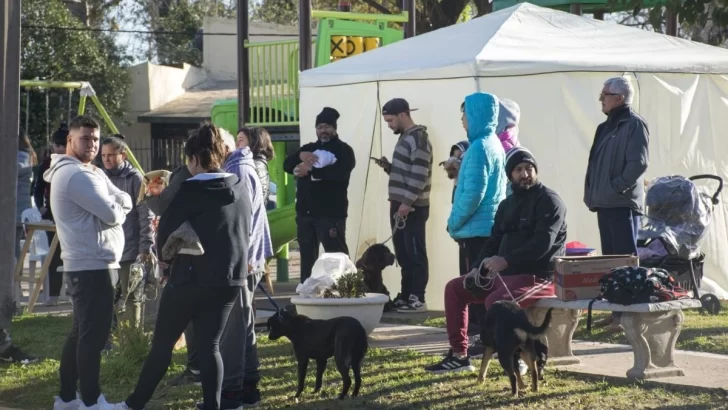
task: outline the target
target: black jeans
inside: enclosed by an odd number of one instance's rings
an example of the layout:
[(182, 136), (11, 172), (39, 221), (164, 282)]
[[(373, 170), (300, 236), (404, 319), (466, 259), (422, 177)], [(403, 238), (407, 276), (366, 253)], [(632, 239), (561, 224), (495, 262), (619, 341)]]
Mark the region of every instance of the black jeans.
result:
[[(466, 274), (471, 270), (478, 267), (475, 264), (480, 251), (489, 238), (487, 237), (474, 237), (458, 240), (459, 250), (459, 255), (460, 277)], [(480, 328), (484, 322), (485, 316), (485, 305), (481, 303), (473, 303), (468, 306), (469, 312), (468, 334), (480, 334)]]
[[(401, 297), (406, 301), (411, 294), (417, 296), (421, 302), (425, 302), (425, 292), (429, 277), (429, 265), (426, 248), (426, 223), (429, 217), (429, 206), (427, 207), (417, 207), (407, 216), (404, 228), (395, 231), (392, 239), (398, 264), (401, 268)], [(395, 219), (400, 203), (392, 201), (390, 208), (390, 225), (394, 230)]]
[(101, 357), (101, 352), (109, 336), (113, 313), (113, 303), (114, 287), (111, 276), (116, 276), (115, 269), (89, 271), (65, 272), (68, 293), (73, 299), (73, 319), (71, 331), (68, 335), (62, 351), (60, 367), (60, 381), (61, 387), (59, 396), (63, 401), (68, 402), (76, 398), (77, 381), (80, 385), (81, 397), (86, 407), (96, 404), (101, 391), (99, 381), (99, 376)]
[(296, 219), (297, 225), (297, 237), (300, 249), (300, 267), (301, 271), (300, 278), (301, 283), (311, 276), (312, 268), (319, 255), (319, 248), (322, 244), (326, 253), (331, 253), (340, 252), (348, 255), (349, 251), (346, 242), (346, 218), (325, 218), (297, 215)]
[(640, 215), (629, 208), (601, 208), (597, 210), (598, 224), (599, 229), (603, 255), (628, 255), (637, 253), (637, 236), (640, 224)]
[(191, 320), (194, 325), (199, 367), (203, 393), (204, 410), (219, 410), (221, 388), (223, 377), (223, 365), (219, 350), (219, 340), (233, 304), (240, 293), (242, 287), (205, 287), (190, 283), (176, 286), (166, 285), (161, 297), (157, 321), (155, 327), (151, 350), (146, 359), (134, 391), (125, 401), (128, 407), (135, 410), (143, 409), (152, 396), (157, 386), (166, 373), (171, 361), (174, 345)]
[[(58, 272), (58, 268), (62, 265), (60, 242), (51, 258), (52, 258), (49, 266), (48, 272), (49, 284), (49, 296), (54, 297), (60, 296), (60, 292), (63, 282), (63, 272)], [(50, 245), (55, 235), (55, 232), (47, 232), (48, 244)]]

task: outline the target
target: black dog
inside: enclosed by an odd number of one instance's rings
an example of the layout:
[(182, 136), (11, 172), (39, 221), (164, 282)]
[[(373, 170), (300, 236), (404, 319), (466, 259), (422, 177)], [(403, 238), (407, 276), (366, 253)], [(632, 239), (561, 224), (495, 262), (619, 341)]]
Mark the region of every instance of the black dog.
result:
[(337, 369), (343, 378), (343, 389), (338, 399), (343, 399), (351, 386), (351, 379), (349, 375), (349, 368), (353, 370), (355, 383), (352, 396), (357, 397), (361, 384), (361, 364), (368, 348), (368, 343), (366, 331), (357, 319), (350, 317), (339, 317), (327, 320), (314, 320), (302, 315), (298, 315), (287, 310), (282, 310), (268, 319), (269, 339), (276, 340), (284, 336), (290, 340), (293, 346), (298, 365), (298, 389), (295, 397), (299, 397), (303, 391), (305, 376), (310, 358), (316, 360), (317, 364), (316, 381), (314, 394), (320, 390), (322, 383), (322, 377), (326, 367), (328, 358), (334, 356)]
[(492, 354), (497, 352), (499, 361), (509, 378), (511, 386), (511, 391), (514, 396), (519, 396), (519, 389), (526, 389), (518, 368), (518, 357), (522, 359), (528, 367), (531, 375), (532, 391), (538, 392), (538, 381), (543, 379), (543, 369), (546, 363), (548, 352), (547, 346), (538, 339), (550, 325), (552, 310), (548, 310), (543, 322), (540, 326), (534, 326), (529, 320), (524, 310), (519, 307), (516, 303), (508, 301), (500, 301), (493, 304), (486, 314), (485, 323), (481, 335), (481, 340), (486, 348), (480, 370), (479, 381), (484, 382)]
[[(374, 244), (367, 249), (356, 263), (356, 267), (361, 271), (364, 277), (364, 281), (370, 292), (383, 294), (390, 296), (389, 292), (383, 282), (382, 271), (389, 266), (392, 266), (395, 262), (395, 256), (385, 244)], [(390, 301), (385, 305), (384, 310), (387, 311), (394, 310), (393, 302)]]

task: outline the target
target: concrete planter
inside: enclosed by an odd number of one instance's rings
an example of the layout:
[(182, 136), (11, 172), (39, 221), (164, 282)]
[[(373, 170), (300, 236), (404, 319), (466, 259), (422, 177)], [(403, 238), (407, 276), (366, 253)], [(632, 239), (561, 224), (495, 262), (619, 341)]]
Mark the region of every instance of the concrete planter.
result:
[(368, 336), (375, 329), (380, 322), (383, 312), (383, 308), (389, 299), (386, 295), (375, 293), (367, 293), (365, 297), (359, 298), (345, 298), (337, 299), (315, 298), (307, 298), (299, 296), (295, 296), (291, 298), (291, 303), (295, 305), (298, 314), (304, 315), (312, 319), (319, 319), (324, 320), (344, 316), (356, 317), (365, 329)]

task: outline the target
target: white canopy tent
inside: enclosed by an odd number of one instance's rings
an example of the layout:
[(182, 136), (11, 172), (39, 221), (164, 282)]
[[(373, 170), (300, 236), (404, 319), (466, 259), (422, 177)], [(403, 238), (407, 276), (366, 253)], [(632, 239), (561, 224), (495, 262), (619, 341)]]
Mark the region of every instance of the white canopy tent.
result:
[[(381, 106), (392, 97), (403, 97), (420, 110), (413, 113), (414, 121), (427, 126), (435, 153), (431, 210), (427, 238), (430, 266), (427, 302), (431, 309), (443, 309), (443, 285), (458, 274), (457, 246), (444, 230), (451, 206), (452, 183), (436, 164), (446, 158), (451, 145), (466, 138), (461, 126), (459, 108), (465, 96), (479, 90), (515, 100), (521, 107), (520, 140), (537, 157), (541, 181), (559, 193), (568, 207), (568, 241), (578, 240), (598, 249), (600, 245), (595, 213), (589, 212), (582, 203), (585, 169), (596, 126), (605, 119), (597, 100), (605, 79), (625, 74), (635, 84), (634, 108), (647, 120), (651, 134), (649, 178), (672, 174), (689, 175), (711, 173), (728, 179), (728, 139), (719, 137), (728, 127), (728, 50), (641, 30), (594, 20), (525, 3), (454, 26), (448, 27), (328, 65), (301, 73), (301, 143), (315, 140), (314, 118), (325, 105), (336, 108), (341, 114), (338, 127), (341, 138), (353, 146), (359, 160), (350, 180), (347, 241), (355, 259), (370, 243), (386, 240), (391, 234), (388, 218), (387, 177), (368, 157), (391, 156), (396, 138), (381, 120)], [(721, 201), (702, 248), (706, 255), (705, 275), (728, 290), (728, 205)], [(399, 271), (394, 267), (385, 274), (385, 283), (394, 294), (399, 288)]]

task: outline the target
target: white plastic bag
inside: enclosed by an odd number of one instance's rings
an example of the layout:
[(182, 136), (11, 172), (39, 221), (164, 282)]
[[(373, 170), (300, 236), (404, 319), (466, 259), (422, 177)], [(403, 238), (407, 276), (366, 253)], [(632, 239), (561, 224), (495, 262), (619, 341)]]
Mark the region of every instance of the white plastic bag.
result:
[(348, 255), (341, 253), (323, 253), (315, 263), (313, 267), (311, 276), (302, 283), (297, 286), (296, 291), (300, 296), (313, 298), (318, 297), (322, 297), (323, 293), (333, 285), (344, 274), (357, 271), (355, 264), (349, 259)]

